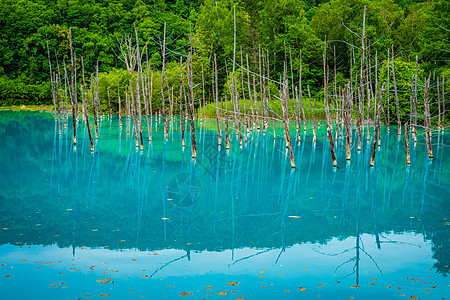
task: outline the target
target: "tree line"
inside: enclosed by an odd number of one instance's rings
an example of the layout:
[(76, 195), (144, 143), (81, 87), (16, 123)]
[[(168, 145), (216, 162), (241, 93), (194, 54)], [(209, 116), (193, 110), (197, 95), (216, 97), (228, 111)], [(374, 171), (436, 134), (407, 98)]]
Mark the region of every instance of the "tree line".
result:
[[(180, 57), (193, 50), (194, 81), (200, 82), (202, 65), (206, 74), (211, 74), (213, 56), (217, 55), (219, 90), (221, 94), (228, 93), (233, 53), (233, 21), (235, 8), (236, 28), (236, 63), (242, 67), (248, 54), (249, 68), (257, 72), (265, 63), (271, 77), (278, 79), (283, 72), (283, 62), (287, 52), (293, 64), (288, 72), (297, 77), (302, 67), (303, 86), (310, 86), (313, 97), (324, 92), (324, 74), (322, 56), (325, 50), (327, 63), (332, 67), (330, 82), (344, 86), (351, 76), (352, 70), (357, 73), (360, 54), (363, 6), (367, 6), (366, 38), (369, 54), (374, 59), (376, 52), (381, 66), (379, 76), (384, 77), (383, 66), (387, 66), (387, 49), (394, 48), (399, 89), (408, 90), (407, 85), (415, 71), (416, 55), (418, 59), (419, 82), (432, 71), (434, 78), (450, 75), (449, 60), (449, 24), (450, 0), (431, 1), (387, 0), (376, 1), (362, 0), (305, 1), (291, 0), (260, 1), (254, 0), (155, 1), (139, 0), (95, 1), (89, 0), (67, 1), (55, 1), (3, 0), (0, 5), (0, 100), (2, 105), (21, 104), (52, 104), (47, 48), (48, 41), (51, 59), (62, 64), (70, 61), (69, 30), (72, 34), (77, 69), (81, 70), (81, 55), (88, 73), (95, 73), (97, 62), (100, 73), (100, 97), (106, 99), (106, 88), (118, 81), (117, 77), (126, 84), (126, 66), (119, 58), (119, 44), (124, 35), (134, 33), (134, 26), (149, 58), (148, 67), (155, 71), (156, 83), (162, 66), (161, 47), (164, 25), (167, 24), (167, 35), (166, 68), (168, 83), (174, 85)], [(211, 76), (205, 75), (207, 87), (211, 86)], [(161, 101), (156, 94), (153, 101)], [(207, 99), (212, 96), (207, 88)], [(244, 53), (242, 60), (239, 53)]]

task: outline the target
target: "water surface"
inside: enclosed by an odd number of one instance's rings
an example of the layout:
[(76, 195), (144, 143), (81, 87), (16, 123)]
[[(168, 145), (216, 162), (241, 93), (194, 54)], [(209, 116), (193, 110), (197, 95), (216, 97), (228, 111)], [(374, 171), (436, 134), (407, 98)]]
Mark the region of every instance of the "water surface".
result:
[(242, 147), (230, 124), (231, 149), (218, 148), (215, 121), (196, 122), (197, 158), (191, 159), (189, 128), (186, 128), (186, 148), (182, 150), (178, 118), (170, 124), (169, 140), (164, 141), (161, 121), (153, 120), (153, 142), (148, 142), (146, 125), (144, 121), (144, 152), (136, 149), (130, 121), (125, 119), (121, 128), (117, 116), (102, 118), (96, 153), (91, 153), (85, 123), (80, 120), (78, 124), (78, 146), (72, 147), (71, 117), (60, 136), (52, 114), (34, 112), (0, 112), (0, 281), (1, 299), (90, 299), (106, 297), (117, 299), (175, 299), (184, 295), (193, 299), (300, 299), (322, 298), (327, 299), (398, 299), (414, 296), (421, 299), (445, 299), (450, 293), (450, 171), (448, 133), (433, 132), (434, 159), (428, 160), (422, 130), (415, 146), (411, 143), (411, 166), (405, 164), (404, 137), (398, 138), (396, 127), (382, 129), (381, 146), (377, 148), (375, 167), (369, 168), (371, 142), (364, 140), (362, 152), (352, 147), (352, 160), (347, 164), (342, 136), (336, 140), (338, 168), (333, 168), (324, 126), (319, 127), (317, 142), (312, 141), (311, 123), (299, 142), (292, 126), (294, 152), (297, 168), (292, 171), (286, 152), (281, 125), (277, 126), (275, 140), (271, 128), (266, 132), (253, 130)]

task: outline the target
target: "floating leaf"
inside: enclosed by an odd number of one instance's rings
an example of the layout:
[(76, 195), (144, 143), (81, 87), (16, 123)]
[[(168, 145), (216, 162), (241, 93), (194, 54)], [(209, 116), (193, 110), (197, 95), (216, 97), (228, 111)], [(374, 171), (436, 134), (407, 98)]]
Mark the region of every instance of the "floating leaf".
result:
[(171, 220), (168, 218), (162, 218), (162, 220)]
[(207, 286), (202, 289), (208, 289), (212, 290), (212, 286)]
[(303, 271), (306, 271), (307, 269), (308, 268), (304, 268)]
[(283, 291), (286, 293), (290, 291), (288, 290)]
[(216, 293), (219, 295), (226, 295), (229, 293), (220, 291)]
[(430, 290), (428, 289), (426, 289), (423, 291), (430, 292)]
[(306, 288), (300, 287), (298, 287), (298, 290), (302, 291), (306, 291)]
[(130, 289), (130, 291), (136, 291), (134, 289)]
[(260, 278), (265, 278), (262, 276), (257, 276)]
[(354, 285), (356, 286), (351, 286), (351, 288), (359, 288), (361, 286), (358, 285)]
[(269, 287), (264, 285), (261, 287), (267, 288), (265, 287)]
[(318, 285), (318, 287), (326, 286), (324, 285), (326, 284), (322, 284)]
[(386, 288), (391, 289), (389, 288), (393, 288), (390, 286), (386, 286)]
[(260, 273), (266, 273), (266, 271), (260, 271)]
[(107, 294), (101, 294), (99, 296), (104, 297), (108, 297), (111, 295)]
[(135, 262), (136, 261), (138, 260), (135, 259), (130, 259)]
[(168, 284), (170, 285), (166, 285), (166, 287), (170, 287), (175, 285), (173, 284)]
[(293, 218), (297, 219), (301, 217), (299, 216), (288, 216), (289, 218)]
[(188, 292), (183, 292), (178, 295), (182, 296), (193, 295), (192, 293)]
[(9, 278), (10, 276), (8, 273), (5, 277), (5, 278)]
[(231, 286), (239, 285), (241, 283), (239, 282), (233, 282), (229, 281), (227, 284)]
[(375, 285), (375, 283), (369, 283), (369, 285)]
[(414, 300), (418, 300), (419, 299), (415, 296), (413, 295), (408, 298), (410, 298)]
[(27, 259), (22, 259), (21, 262), (25, 262), (26, 260)]

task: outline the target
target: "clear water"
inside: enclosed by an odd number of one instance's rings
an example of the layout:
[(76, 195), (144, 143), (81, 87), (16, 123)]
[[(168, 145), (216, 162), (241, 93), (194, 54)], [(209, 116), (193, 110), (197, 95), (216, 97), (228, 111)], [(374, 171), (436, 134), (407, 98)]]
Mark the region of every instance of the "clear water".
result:
[(128, 133), (129, 121), (125, 121), (120, 131), (117, 117), (103, 119), (95, 154), (91, 154), (87, 132), (83, 122), (79, 122), (77, 148), (71, 145), (71, 117), (61, 137), (53, 116), (47, 113), (0, 112), (0, 299), (97, 299), (105, 297), (117, 299), (176, 299), (184, 295), (189, 299), (313, 299), (416, 299), (449, 299), (450, 291), (450, 149), (446, 144), (450, 137), (447, 133), (433, 132), (434, 159), (428, 160), (422, 132), (415, 147), (411, 145), (411, 165), (406, 167), (403, 135), (399, 141), (394, 127), (388, 135), (384, 127), (374, 167), (369, 167), (369, 144), (364, 140), (362, 152), (353, 147), (351, 163), (345, 162), (345, 148), (341, 139), (337, 143), (338, 169), (333, 168), (324, 126), (319, 127), (317, 143), (313, 145), (310, 124), (300, 143), (294, 138), (294, 151), (297, 169), (291, 170), (280, 126), (275, 141), (272, 132), (253, 131), (241, 149), (235, 134), (231, 135), (231, 150), (218, 149), (215, 121), (197, 123), (197, 160), (191, 160), (189, 130), (186, 131), (186, 148), (182, 152), (178, 121), (172, 124), (168, 141), (164, 142), (161, 122), (153, 124), (153, 142), (144, 142), (145, 151), (136, 150), (133, 136)]

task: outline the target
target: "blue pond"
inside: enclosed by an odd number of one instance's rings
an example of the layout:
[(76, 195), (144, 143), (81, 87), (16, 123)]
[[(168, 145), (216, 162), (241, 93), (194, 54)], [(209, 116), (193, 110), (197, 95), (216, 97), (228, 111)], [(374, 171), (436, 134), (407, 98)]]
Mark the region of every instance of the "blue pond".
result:
[(189, 128), (186, 128), (186, 147), (182, 149), (178, 120), (169, 123), (169, 140), (164, 140), (161, 120), (153, 119), (153, 141), (149, 143), (144, 121), (144, 151), (136, 149), (131, 121), (123, 118), (123, 127), (119, 126), (118, 116), (102, 118), (95, 154), (91, 153), (84, 121), (78, 121), (78, 145), (73, 148), (71, 116), (60, 137), (53, 114), (36, 112), (0, 112), (0, 299), (184, 299), (315, 299), (450, 299), (450, 164), (449, 133), (435, 130), (432, 138), (434, 159), (428, 159), (423, 132), (419, 130), (417, 144), (411, 143), (411, 166), (406, 166), (404, 136), (398, 138), (396, 127), (382, 128), (381, 146), (377, 148), (375, 166), (369, 167), (371, 142), (364, 140), (362, 152), (352, 147), (351, 162), (346, 162), (344, 139), (337, 134), (336, 147), (338, 167), (334, 169), (324, 126), (318, 128), (317, 141), (313, 144), (311, 124), (298, 142), (293, 125), (292, 131), (296, 169), (292, 171), (286, 152), (281, 124), (277, 126), (275, 140), (271, 123), (267, 132), (255, 130), (249, 133), (247, 142), (241, 147), (231, 125), (231, 149), (217, 147), (216, 121), (196, 121), (197, 159), (191, 159)]

